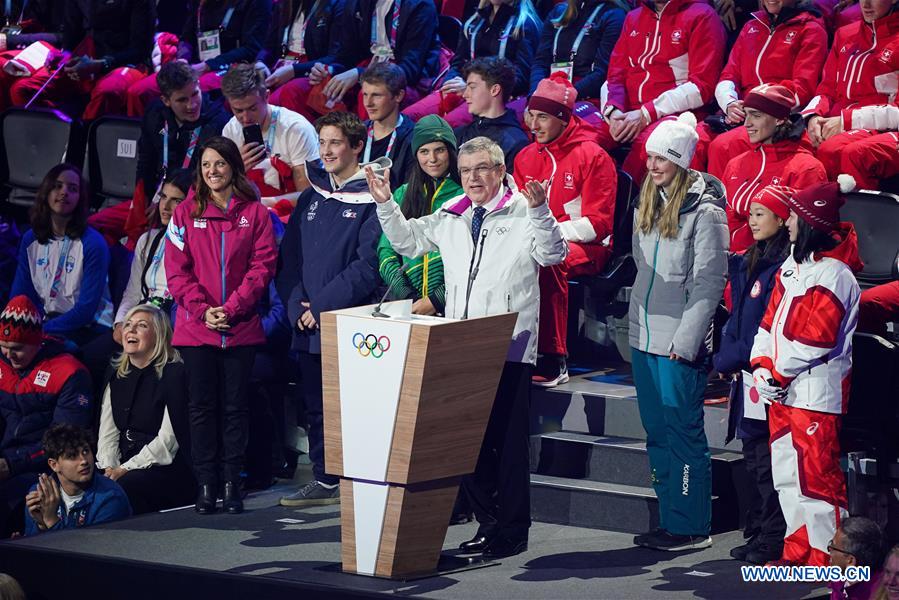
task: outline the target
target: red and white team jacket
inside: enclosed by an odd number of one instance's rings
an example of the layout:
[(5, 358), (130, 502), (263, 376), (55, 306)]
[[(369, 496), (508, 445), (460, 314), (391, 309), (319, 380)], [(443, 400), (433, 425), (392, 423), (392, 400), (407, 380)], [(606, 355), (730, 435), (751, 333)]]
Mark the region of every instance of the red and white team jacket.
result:
[(727, 195), (726, 210), (730, 235), (730, 252), (742, 252), (755, 242), (748, 226), (749, 207), (755, 194), (769, 184), (787, 186), (800, 190), (814, 183), (827, 181), (826, 169), (820, 161), (798, 141), (784, 140), (770, 144), (761, 144), (729, 161), (722, 176), (722, 181), (725, 186)]
[(645, 4), (629, 12), (625, 19), (622, 31), (611, 55), (607, 79), (601, 91), (601, 111), (607, 116), (614, 107), (623, 112), (642, 108), (651, 121), (701, 107), (710, 101), (722, 66), (726, 45), (726, 35), (720, 18), (710, 4), (700, 0), (671, 0), (659, 14), (652, 3)]
[(777, 273), (775, 286), (752, 348), (750, 362), (754, 368), (768, 368), (779, 384), (789, 390), (784, 405), (828, 413), (845, 414), (848, 404), (852, 363), (852, 337), (857, 324), (860, 290), (853, 272), (861, 268), (855, 231), (851, 223), (840, 223), (839, 235), (842, 241), (835, 249), (798, 264), (790, 255)]
[(744, 25), (733, 47), (715, 91), (716, 99), (723, 112), (731, 102), (744, 98), (755, 87), (762, 84), (781, 84), (785, 81), (791, 81), (796, 94), (795, 110), (806, 105), (812, 97), (818, 84), (822, 67), (827, 55), (827, 34), (819, 19), (807, 11), (800, 11), (772, 28), (770, 15), (766, 11), (752, 12), (752, 18)]
[(842, 116), (844, 131), (861, 128), (880, 129), (880, 127), (868, 127), (860, 120), (856, 122), (856, 112), (859, 119), (870, 119), (872, 125), (878, 111), (859, 111), (865, 107), (873, 107), (894, 104), (899, 86), (899, 10), (877, 20), (873, 26), (862, 21), (842, 27), (837, 31), (829, 54), (825, 63), (821, 82), (816, 91), (816, 95), (801, 113), (805, 117), (816, 115), (827, 117)]

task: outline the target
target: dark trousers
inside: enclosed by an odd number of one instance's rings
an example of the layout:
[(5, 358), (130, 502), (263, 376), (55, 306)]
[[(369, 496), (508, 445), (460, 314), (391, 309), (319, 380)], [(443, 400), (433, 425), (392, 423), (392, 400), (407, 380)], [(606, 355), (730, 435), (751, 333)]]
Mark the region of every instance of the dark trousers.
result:
[(116, 481), (122, 487), (128, 497), (134, 514), (140, 514), (188, 505), (193, 503), (196, 492), (196, 481), (188, 463), (177, 460), (170, 465), (131, 470)]
[(256, 350), (253, 346), (240, 346), (223, 349), (211, 346), (179, 347), (187, 369), (189, 381), (189, 414), (191, 433), (191, 452), (197, 484), (217, 486), (219, 482), (238, 481), (242, 470), (248, 437), (248, 410), (247, 389)]
[(474, 474), (464, 477), (461, 485), (479, 523), (479, 535), (517, 539), (527, 539), (530, 523), (529, 438), (529, 406), (532, 365), (523, 363), (507, 362), (503, 370)]
[(750, 506), (746, 529), (757, 531), (759, 541), (773, 547), (782, 547), (786, 529), (786, 525), (777, 494), (773, 484), (771, 451), (769, 445), (769, 437), (765, 437), (742, 440), (745, 464), (747, 471), (755, 485), (758, 495), (756, 501)]
[(299, 352), (299, 367), (307, 420), (307, 433), (309, 445), (309, 457), (313, 467), (313, 473), (316, 480), (327, 485), (333, 485), (339, 483), (339, 478), (327, 474), (325, 462), (324, 447), (323, 417), (322, 376), (322, 362), (320, 354), (313, 354), (306, 352)]

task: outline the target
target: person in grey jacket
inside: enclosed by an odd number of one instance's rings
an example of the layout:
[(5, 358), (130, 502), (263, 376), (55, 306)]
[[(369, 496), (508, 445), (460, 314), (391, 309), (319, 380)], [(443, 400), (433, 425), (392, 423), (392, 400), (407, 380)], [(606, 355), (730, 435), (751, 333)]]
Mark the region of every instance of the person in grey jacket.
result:
[(562, 263), (569, 249), (546, 201), (546, 182), (531, 181), (523, 191), (517, 191), (511, 178), (506, 179), (503, 150), (487, 137), (476, 137), (459, 146), (458, 168), (465, 195), (447, 201), (438, 211), (420, 218), (407, 220), (392, 198), (388, 173), (381, 177), (367, 169), (369, 189), (378, 206), (376, 211), (384, 232), (396, 252), (413, 258), (434, 250), (442, 253), (447, 294), (445, 316), (452, 318), (480, 317), (517, 311), (518, 316), (474, 475), (463, 478), (462, 487), (480, 524), (476, 536), (459, 547), (466, 554), (482, 553), (487, 558), (502, 558), (526, 551), (530, 524), (528, 438), (528, 410), (532, 366), (536, 360), (537, 321), (539, 301), (538, 268)]
[(661, 550), (680, 551), (711, 546), (711, 463), (703, 421), (703, 397), (707, 380), (706, 363), (711, 351), (711, 322), (726, 283), (728, 239), (723, 184), (712, 176), (688, 169), (698, 141), (695, 116), (686, 112), (676, 119), (661, 123), (646, 142), (648, 174), (642, 186), (634, 224), (633, 256), (638, 268), (630, 299), (629, 330), (633, 372), (641, 420), (646, 431), (652, 483), (659, 501), (659, 528), (635, 538), (635, 544)]

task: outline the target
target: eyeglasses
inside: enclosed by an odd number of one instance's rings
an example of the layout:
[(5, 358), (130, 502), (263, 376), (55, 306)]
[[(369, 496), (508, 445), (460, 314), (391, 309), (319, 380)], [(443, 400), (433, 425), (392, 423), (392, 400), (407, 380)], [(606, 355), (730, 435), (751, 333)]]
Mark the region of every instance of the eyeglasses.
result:
[(831, 553), (834, 551), (836, 551), (846, 555), (855, 556), (853, 552), (846, 551), (833, 545), (833, 539), (828, 543), (827, 548), (828, 552)]
[(473, 175), (478, 178), (481, 178), (491, 171), (497, 168), (500, 165), (478, 165), (477, 167), (471, 168), (464, 167), (459, 169), (460, 178), (465, 179), (469, 178)]

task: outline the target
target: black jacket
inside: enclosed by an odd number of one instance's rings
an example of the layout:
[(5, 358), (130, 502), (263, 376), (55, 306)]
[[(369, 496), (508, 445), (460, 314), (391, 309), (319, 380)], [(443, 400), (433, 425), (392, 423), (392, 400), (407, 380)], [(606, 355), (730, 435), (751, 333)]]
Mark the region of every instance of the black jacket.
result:
[[(414, 87), (424, 78), (432, 78), (438, 74), (440, 46), (437, 24), (438, 20), (435, 4), (432, 0), (403, 0), (401, 5), (394, 62), (404, 71), (408, 86)], [(376, 4), (376, 0), (347, 0), (344, 13), (342, 37), (340, 51), (334, 64), (335, 72), (339, 73), (355, 67), (361, 62), (371, 57), (371, 36), (372, 14)], [(388, 36), (392, 28), (391, 15), (389, 12), (386, 19)]]
[[(398, 124), (396, 131), (397, 135), (389, 156), (393, 164), (391, 168), (391, 188), (395, 189), (404, 183), (409, 170), (413, 165), (414, 158), (411, 149), (412, 136), (415, 123), (410, 118), (402, 116), (402, 122)], [(385, 155), (389, 142), (390, 135), (373, 142), (369, 159), (372, 161)], [(371, 125), (371, 120), (364, 122), (367, 128)], [(364, 153), (359, 159), (363, 160)]]
[[(447, 78), (461, 77), (464, 65), (472, 59), (471, 47), (472, 37), (474, 38), (475, 58), (482, 57), (499, 56), (501, 40), (509, 22), (517, 20), (517, 10), (510, 5), (504, 3), (500, 7), (493, 22), (488, 22), (492, 9), (489, 4), (465, 27), (457, 46)], [(505, 50), (504, 57), (515, 67), (515, 88), (509, 91), (511, 96), (517, 96), (526, 93), (535, 52), (541, 35), (541, 24), (525, 18), (517, 37), (515, 35), (515, 25), (512, 26)]]
[[(137, 181), (142, 181), (148, 198), (154, 193), (162, 176), (163, 148), (163, 130), (165, 121), (169, 123), (169, 170), (181, 168), (189, 143), (192, 131), (197, 127), (201, 127), (198, 139), (197, 147), (210, 137), (220, 135), (231, 115), (226, 112), (220, 102), (213, 102), (204, 96), (202, 109), (200, 117), (196, 123), (185, 123), (179, 129), (173, 112), (158, 99), (150, 103), (142, 120), (141, 133), (138, 143)], [(199, 157), (199, 153), (194, 152), (189, 167), (195, 169)]]
[(505, 155), (506, 168), (510, 174), (513, 170), (514, 160), (519, 151), (529, 143), (528, 136), (522, 128), (513, 110), (507, 110), (502, 116), (495, 118), (475, 117), (472, 123), (456, 128), (454, 132), (459, 145), (478, 136), (485, 136), (499, 144)]
[[(188, 6), (188, 16), (180, 37), (178, 56), (192, 63), (199, 62), (198, 39), (198, 32), (220, 30), (220, 43), (221, 53), (218, 57), (205, 61), (212, 71), (226, 70), (230, 64), (240, 62), (255, 62), (257, 56), (263, 48), (269, 29), (272, 16), (272, 0), (205, 0), (199, 14), (199, 30), (198, 26), (198, 0), (191, 0)], [(228, 9), (233, 7), (233, 11), (226, 27), (222, 29)]]
[(68, 50), (74, 50), (88, 35), (92, 38), (94, 45), (94, 58), (104, 58), (109, 60), (112, 68), (129, 65), (149, 64), (153, 46), (156, 15), (154, 0), (69, 0), (66, 4), (66, 17), (63, 34), (63, 47)]
[[(11, 15), (4, 14), (0, 21), (4, 22), (17, 23), (20, 17), (26, 26), (21, 34), (7, 35), (7, 49), (24, 48), (33, 43), (43, 41), (55, 46), (60, 46), (62, 42), (62, 33), (65, 22), (65, 0), (29, 0), (23, 13), (22, 6), (22, 0), (13, 0), (12, 5)], [(0, 13), (5, 13), (5, 7), (0, 4)]]
[[(344, 13), (345, 0), (320, 0), (316, 13), (306, 27), (304, 35), (304, 48), (306, 52), (307, 62), (294, 62), (294, 71), (297, 78), (307, 76), (316, 62), (327, 64), (333, 63), (340, 49), (341, 33), (341, 26)], [(283, 0), (276, 6), (271, 28), (266, 46), (257, 58), (271, 67), (285, 52), (284, 41), (302, 9), (308, 20), (315, 0)]]
[[(577, 16), (572, 23), (560, 30), (552, 24), (564, 14), (567, 5), (563, 3), (556, 6), (546, 20), (530, 74), (530, 93), (534, 92), (540, 80), (549, 77), (551, 65), (556, 62), (569, 62), (573, 44), (596, 7), (601, 6), (589, 29), (585, 34), (574, 58), (573, 74), (579, 99), (599, 98), (602, 85), (605, 81), (611, 54), (615, 44), (620, 35), (626, 12), (616, 4), (602, 0), (585, 0), (579, 8)], [(553, 48), (558, 31), (558, 42), (554, 56)]]

